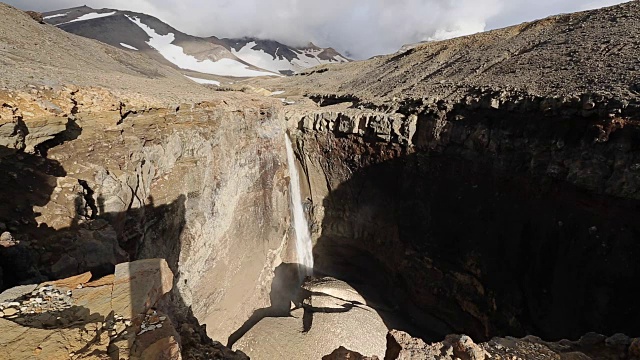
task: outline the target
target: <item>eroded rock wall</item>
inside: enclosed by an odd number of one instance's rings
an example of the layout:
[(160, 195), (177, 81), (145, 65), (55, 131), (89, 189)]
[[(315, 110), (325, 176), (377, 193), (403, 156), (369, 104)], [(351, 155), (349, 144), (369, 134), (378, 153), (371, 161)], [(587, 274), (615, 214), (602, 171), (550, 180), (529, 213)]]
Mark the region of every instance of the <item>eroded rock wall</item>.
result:
[(531, 333), (552, 339), (577, 338), (588, 331), (637, 333), (633, 297), (624, 290), (640, 272), (633, 256), (639, 252), (638, 195), (640, 153), (638, 147), (637, 108), (624, 102), (590, 94), (569, 98), (543, 98), (515, 92), (469, 89), (467, 97), (454, 100), (419, 99), (377, 108), (360, 103), (336, 104), (305, 111), (292, 110), (288, 112), (289, 126), (297, 129), (297, 150), (308, 178), (308, 208), (314, 227), (316, 269), (348, 281), (361, 293), (406, 314), (408, 328), (426, 338), (440, 338), (448, 333), (465, 332), (480, 340), (499, 334), (520, 335)]
[(88, 270), (99, 276), (111, 273), (116, 263), (141, 258), (165, 258), (175, 275), (175, 287), (162, 306), (184, 319), (193, 316), (206, 325), (209, 336), (223, 342), (248, 319), (255, 309), (268, 306), (270, 284), (275, 268), (286, 254), (289, 214), (287, 172), (280, 107), (272, 101), (253, 99), (243, 95), (220, 96), (211, 102), (179, 104), (169, 108), (135, 103), (126, 105), (109, 92), (83, 88), (68, 92), (42, 88), (26, 93), (3, 94), (2, 130), (2, 183), (5, 193), (15, 194), (2, 203), (0, 221), (13, 239), (2, 250), (2, 270), (5, 287), (74, 275)]

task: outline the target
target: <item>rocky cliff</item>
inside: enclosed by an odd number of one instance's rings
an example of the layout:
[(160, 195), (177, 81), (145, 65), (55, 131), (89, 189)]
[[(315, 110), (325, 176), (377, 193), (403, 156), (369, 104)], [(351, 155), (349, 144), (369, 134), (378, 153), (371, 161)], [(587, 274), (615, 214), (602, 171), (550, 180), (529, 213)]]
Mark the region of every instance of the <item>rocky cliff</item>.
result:
[[(0, 79), (0, 182), (4, 199), (0, 205), (0, 271), (4, 298), (2, 325), (22, 332), (22, 306), (28, 314), (42, 290), (67, 308), (76, 294), (36, 284), (91, 272), (77, 285), (113, 285), (127, 262), (162, 258), (173, 274), (171, 288), (153, 292), (153, 300), (128, 300), (136, 308), (125, 321), (138, 317), (136, 332), (153, 337), (152, 355), (164, 351), (167, 358), (243, 358), (211, 338), (257, 358), (320, 358), (342, 345), (361, 354), (401, 358), (448, 359), (518, 358), (592, 359), (636, 356), (637, 340), (613, 333), (637, 334), (639, 321), (633, 285), (638, 278), (640, 174), (637, 38), (639, 5), (635, 1), (612, 8), (558, 17), (488, 33), (420, 46), (402, 53), (339, 66), (324, 66), (287, 79), (255, 80), (254, 86), (285, 90), (286, 102), (237, 92), (217, 92), (187, 83), (182, 75), (149, 59), (68, 34), (1, 4), (0, 36), (7, 51), (0, 53), (0, 62), (10, 68)], [(291, 238), (285, 132), (292, 138), (303, 180), (301, 187), (314, 242), (315, 274), (300, 290)], [(54, 354), (35, 337), (15, 355), (24, 358)], [(38, 35), (64, 50), (72, 43), (92, 51), (46, 53), (43, 44), (25, 40)], [(73, 358), (100, 357), (93, 346), (54, 350)], [(150, 316), (166, 316), (175, 332), (155, 338), (158, 321)], [(6, 350), (22, 346), (18, 338), (0, 338)], [(342, 347), (330, 357), (349, 358), (360, 356)], [(122, 353), (135, 359), (144, 348), (125, 347)], [(87, 343), (110, 347), (114, 339), (91, 340)], [(112, 303), (113, 293), (95, 299)], [(24, 293), (16, 287), (32, 284)], [(103, 321), (109, 309), (100, 312)]]
[(638, 316), (628, 287), (640, 274), (635, 256), (640, 250), (638, 219), (639, 116), (637, 37), (639, 2), (589, 12), (565, 15), (473, 36), (422, 45), (405, 52), (341, 66), (325, 66), (289, 79), (261, 82), (263, 86), (283, 88), (296, 105), (287, 108), (288, 126), (297, 129), (297, 149), (306, 173), (309, 216), (314, 220), (316, 270), (346, 281), (381, 309), (404, 313), (407, 321), (400, 325), (390, 317), (386, 323), (436, 341), (448, 333), (465, 332), (480, 340), (499, 335), (538, 335), (547, 339), (578, 338), (588, 331), (637, 333)]
[[(2, 43), (26, 55), (22, 58), (2, 55), (3, 64), (10, 64), (15, 71), (2, 77), (0, 124), (0, 162), (3, 199), (0, 207), (2, 288), (63, 278), (90, 271), (95, 279), (113, 274), (118, 263), (149, 258), (164, 258), (174, 275), (172, 291), (155, 306), (169, 314), (179, 329), (184, 325), (203, 340), (207, 337), (198, 327), (205, 324), (208, 336), (225, 341), (258, 307), (267, 306), (274, 270), (288, 255), (289, 217), (287, 169), (281, 106), (277, 101), (238, 94), (225, 95), (188, 82), (182, 75), (141, 56), (129, 55), (93, 41), (73, 37), (49, 25), (41, 25), (19, 11), (2, 5), (3, 18), (10, 19), (19, 31), (11, 31), (9, 21), (2, 21)], [(42, 33), (53, 44), (75, 42), (94, 52), (61, 64), (61, 68), (44, 75), (42, 69), (33, 70), (44, 55), (39, 43), (28, 45), (24, 38)], [(84, 66), (83, 62), (101, 65), (67, 76), (68, 69)], [(141, 69), (156, 68), (152, 74)]]

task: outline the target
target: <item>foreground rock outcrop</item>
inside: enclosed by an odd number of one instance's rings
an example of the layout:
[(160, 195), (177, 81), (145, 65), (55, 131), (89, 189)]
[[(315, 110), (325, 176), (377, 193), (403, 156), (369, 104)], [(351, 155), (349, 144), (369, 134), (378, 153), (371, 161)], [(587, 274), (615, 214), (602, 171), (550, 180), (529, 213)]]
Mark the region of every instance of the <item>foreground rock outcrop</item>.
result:
[(0, 295), (0, 350), (7, 359), (59, 359), (82, 358), (143, 359), (181, 359), (178, 334), (169, 318), (153, 309), (160, 299), (173, 288), (173, 274), (163, 259), (149, 259), (116, 265), (114, 274), (92, 281), (92, 273), (87, 273), (66, 279), (49, 282), (38, 285), (27, 285), (7, 290)]

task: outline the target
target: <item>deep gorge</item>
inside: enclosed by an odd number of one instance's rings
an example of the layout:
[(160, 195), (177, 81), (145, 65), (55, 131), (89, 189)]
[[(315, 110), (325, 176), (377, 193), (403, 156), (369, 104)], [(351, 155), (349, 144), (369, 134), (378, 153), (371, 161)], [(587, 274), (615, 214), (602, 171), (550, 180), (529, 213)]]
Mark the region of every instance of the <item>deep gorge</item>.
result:
[[(408, 321), (405, 329), (419, 332), (421, 337), (436, 340), (450, 333), (468, 333), (476, 339), (533, 334), (551, 340), (578, 338), (587, 331), (636, 333), (633, 295), (626, 290), (640, 269), (633, 256), (638, 253), (638, 226), (637, 175), (628, 164), (637, 162), (637, 129), (616, 125), (616, 119), (601, 121), (597, 113), (582, 111), (582, 103), (560, 102), (554, 106), (525, 109), (514, 100), (501, 103), (482, 99), (479, 106), (438, 104), (426, 109), (409, 109), (413, 114), (384, 116), (360, 115), (369, 126), (343, 132), (343, 122), (354, 123), (353, 118), (328, 110), (306, 123), (307, 116), (298, 117), (301, 130), (298, 146), (309, 179), (316, 240), (314, 251), (317, 269), (348, 281), (367, 298), (367, 293), (385, 309), (397, 309)], [(403, 139), (402, 129), (416, 127), (409, 144), (386, 139)], [(603, 140), (603, 128), (611, 128)]]
[(301, 301), (296, 292), (298, 270), (289, 204), (289, 180), (283, 134), (290, 132), (301, 176), (300, 183), (314, 246), (314, 276), (333, 276), (354, 288), (390, 329), (403, 330), (432, 342), (452, 333), (465, 333), (482, 342), (497, 336), (537, 335), (547, 340), (576, 339), (589, 332), (633, 334), (638, 331), (631, 286), (640, 269), (634, 260), (638, 252), (638, 168), (638, 129), (601, 113), (621, 113), (605, 103), (595, 112), (574, 111), (582, 103), (560, 102), (544, 110), (518, 107), (516, 99), (498, 103), (483, 98), (477, 105), (411, 102), (398, 108), (361, 108), (340, 101), (323, 107), (277, 107), (262, 104), (250, 109), (204, 103), (192, 107), (134, 112), (119, 124), (102, 121), (103, 117), (79, 113), (71, 130), (61, 130), (45, 155), (14, 154), (3, 157), (3, 166), (20, 171), (2, 185), (26, 196), (5, 202), (5, 217), (26, 202), (38, 207), (24, 209), (21, 222), (6, 222), (23, 240), (14, 257), (3, 257), (3, 268), (15, 267), (20, 271), (3, 273), (5, 286), (91, 271), (98, 277), (109, 273), (117, 262), (149, 258), (164, 258), (175, 275), (173, 291), (158, 305), (176, 320), (200, 332), (200, 337), (235, 343), (264, 318), (288, 316), (290, 301)]

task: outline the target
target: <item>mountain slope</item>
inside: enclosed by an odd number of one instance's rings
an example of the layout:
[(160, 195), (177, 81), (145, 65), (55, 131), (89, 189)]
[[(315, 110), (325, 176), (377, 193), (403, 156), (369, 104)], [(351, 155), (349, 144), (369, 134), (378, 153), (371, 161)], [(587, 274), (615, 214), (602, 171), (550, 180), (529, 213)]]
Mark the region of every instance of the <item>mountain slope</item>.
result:
[(169, 102), (181, 102), (189, 100), (203, 100), (211, 97), (211, 92), (205, 88), (196, 85), (177, 71), (161, 64), (137, 52), (120, 50), (94, 40), (74, 35), (52, 26), (39, 24), (22, 12), (10, 6), (0, 3), (0, 19), (11, 19), (0, 23), (0, 88), (19, 88), (36, 84), (52, 87), (65, 84), (108, 88), (129, 98), (165, 99)]
[(628, 99), (638, 99), (640, 95), (640, 64), (637, 59), (640, 52), (640, 2), (633, 1), (619, 5), (592, 11), (556, 16), (507, 28), (449, 40), (419, 44), (414, 48), (400, 53), (342, 65), (327, 65), (290, 78), (260, 82), (260, 86), (271, 88), (288, 88), (291, 93), (354, 95), (361, 99), (381, 103), (392, 100), (432, 98), (437, 95), (450, 98), (467, 96), (469, 89), (512, 89), (539, 96), (571, 96), (597, 92)]
[(183, 33), (154, 17), (139, 13), (109, 9), (96, 10), (86, 6), (44, 13), (44, 21), (72, 33), (94, 39), (131, 51), (140, 51), (160, 61), (187, 72), (193, 76), (212, 75), (236, 77), (244, 77), (267, 76), (277, 74), (292, 74), (310, 67), (330, 63), (348, 62), (348, 60), (331, 48), (325, 49), (311, 45), (303, 48), (295, 48), (273, 41), (248, 38), (238, 39), (220, 39), (216, 37), (202, 38)]
[(218, 40), (223, 44), (235, 55), (239, 58), (247, 62), (268, 70), (285, 74), (292, 74), (311, 67), (325, 64), (350, 62), (350, 60), (344, 57), (332, 48), (320, 48), (311, 43), (305, 47), (291, 47), (275, 41), (252, 38), (232, 39), (225, 38)]
[(138, 13), (106, 9), (97, 10), (84, 6), (77, 8), (62, 10), (43, 14), (45, 21), (71, 33), (100, 41), (130, 51), (139, 51), (161, 62), (181, 70), (198, 78), (201, 74), (237, 77), (270, 76), (275, 74), (255, 67), (239, 59), (224, 47), (201, 38), (184, 34), (154, 17)]

